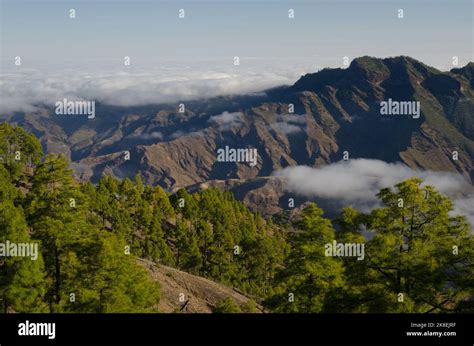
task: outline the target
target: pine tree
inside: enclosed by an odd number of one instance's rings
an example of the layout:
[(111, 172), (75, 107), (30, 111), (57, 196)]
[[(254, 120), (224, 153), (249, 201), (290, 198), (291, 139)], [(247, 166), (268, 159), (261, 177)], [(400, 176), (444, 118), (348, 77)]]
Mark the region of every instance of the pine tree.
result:
[(150, 256), (154, 261), (158, 261), (164, 264), (170, 265), (174, 265), (174, 256), (172, 251), (168, 245), (165, 238), (165, 234), (161, 226), (162, 222), (161, 211), (160, 209), (155, 209), (153, 213), (153, 218), (148, 231), (147, 231), (149, 239), (150, 244), (150, 248), (149, 250)]
[(184, 189), (179, 189), (175, 195), (171, 196), (170, 200), (175, 209), (176, 213), (181, 213), (185, 218), (193, 222), (196, 220), (199, 212), (198, 204), (195, 200), (192, 195), (191, 195)]
[(213, 234), (213, 242), (209, 248), (209, 256), (208, 256), (210, 265), (209, 267), (210, 277), (224, 283), (232, 283), (235, 274), (238, 269), (235, 263), (233, 263), (233, 254), (235, 243), (232, 237), (230, 230), (225, 228), (219, 221), (214, 225)]
[(204, 220), (200, 219), (197, 226), (197, 234), (199, 251), (201, 255), (202, 261), (201, 273), (205, 275), (209, 274), (209, 268), (210, 264), (209, 260), (210, 252), (210, 246), (213, 241), (213, 233), (210, 224)]
[(43, 163), (37, 167), (33, 180), (33, 185), (27, 196), (27, 217), (34, 239), (41, 241), (46, 271), (53, 282), (48, 293), (48, 300), (52, 312), (60, 302), (61, 298), (62, 272), (62, 263), (70, 251), (74, 251), (74, 243), (83, 239), (92, 232), (92, 228), (86, 220), (85, 214), (87, 210), (85, 199), (73, 178), (65, 159), (56, 155), (48, 155)]
[(185, 236), (182, 240), (184, 244), (183, 248), (181, 251), (182, 255), (181, 256), (181, 268), (191, 273), (197, 274), (202, 266), (202, 261), (201, 256), (198, 245), (197, 238), (194, 232), (190, 230)]
[(275, 295), (268, 300), (268, 304), (278, 312), (324, 312), (328, 300), (328, 296), (331, 291), (344, 285), (342, 261), (325, 255), (325, 245), (332, 242), (336, 237), (330, 221), (322, 217), (322, 211), (314, 203), (310, 203), (302, 212), (300, 219), (296, 223), (297, 229), (291, 240), (292, 248), (285, 268), (279, 275), (277, 281), (278, 285)]
[(2, 123), (0, 126), (0, 163), (6, 168), (10, 175), (12, 181), (16, 186), (23, 180), (25, 180), (25, 174), (40, 162), (42, 155), (42, 150), (41, 145), (34, 135), (28, 133), (20, 127), (14, 127), (6, 123)]
[[(46, 290), (46, 284), (43, 260), (38, 248), (37, 258), (29, 257), (6, 257), (0, 261), (0, 302), (3, 312), (45, 312), (47, 307), (43, 301)], [(0, 244), (8, 245), (6, 244), (25, 244), (30, 247), (32, 243), (39, 248), (42, 244), (33, 243), (28, 234), (26, 222), (21, 208), (15, 207), (11, 201), (3, 200), (0, 204)]]
[(165, 192), (160, 186), (156, 186), (153, 191), (153, 199), (155, 207), (160, 209), (163, 219), (166, 219), (171, 218), (175, 216), (175, 213), (173, 208), (168, 197)]
[(137, 265), (135, 258), (124, 251), (126, 244), (114, 235), (110, 234), (105, 234), (101, 237), (100, 246), (100, 251), (96, 259), (98, 267), (98, 271), (94, 274), (94, 292), (98, 292), (98, 308), (97, 312), (107, 313), (116, 312), (150, 312), (157, 311), (157, 307), (159, 300), (159, 287), (158, 283), (152, 282), (148, 274), (145, 269)]
[(391, 312), (439, 312), (454, 311), (460, 301), (472, 299), (474, 274), (474, 239), (466, 219), (461, 216), (451, 216), (453, 203), (430, 186), (423, 186), (421, 179), (413, 178), (396, 185), (396, 192), (389, 189), (382, 189), (378, 195), (385, 207), (373, 210), (368, 217), (368, 228), (374, 230), (375, 235), (369, 242), (366, 248), (364, 280), (353, 283), (362, 286), (360, 300), (366, 302), (364, 311)]

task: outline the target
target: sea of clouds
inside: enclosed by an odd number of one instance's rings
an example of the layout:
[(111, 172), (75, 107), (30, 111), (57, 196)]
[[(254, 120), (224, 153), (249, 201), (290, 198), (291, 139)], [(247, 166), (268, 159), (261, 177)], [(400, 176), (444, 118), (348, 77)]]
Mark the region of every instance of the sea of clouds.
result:
[(0, 75), (0, 112), (31, 111), (42, 105), (53, 107), (56, 101), (66, 98), (70, 100), (92, 100), (110, 105), (123, 106), (133, 106), (193, 100), (225, 95), (257, 93), (272, 87), (293, 83), (302, 75), (308, 72), (313, 72), (317, 69), (311, 62), (305, 61), (289, 64), (285, 61), (272, 62), (256, 60), (242, 61), (240, 66), (233, 66), (232, 59), (209, 61), (160, 62), (123, 66), (118, 61), (116, 64), (68, 65), (39, 64), (30, 66), (25, 62), (20, 66), (3, 65)]
[(415, 176), (423, 179), (425, 183), (434, 186), (437, 190), (451, 198), (454, 202), (454, 214), (461, 214), (466, 216), (474, 227), (474, 198), (473, 187), (464, 177), (459, 174), (447, 172), (421, 171), (415, 170), (401, 163), (388, 163), (379, 160), (365, 159), (352, 159), (348, 161), (342, 161), (319, 168), (314, 168), (306, 166), (298, 166), (290, 167), (274, 172), (274, 175), (284, 178), (286, 182), (288, 190), (308, 198), (317, 197), (334, 200), (339, 207), (351, 205), (362, 211), (367, 212), (381, 205), (376, 195), (382, 188), (391, 187), (402, 181)]

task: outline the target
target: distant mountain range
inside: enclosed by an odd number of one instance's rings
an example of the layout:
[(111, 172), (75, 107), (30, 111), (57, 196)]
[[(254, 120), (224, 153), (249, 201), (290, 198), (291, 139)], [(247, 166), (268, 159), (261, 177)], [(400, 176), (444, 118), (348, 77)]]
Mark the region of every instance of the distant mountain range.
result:
[[(147, 183), (160, 185), (170, 190), (185, 186), (196, 186), (211, 181), (249, 181), (268, 183), (267, 177), (280, 168), (299, 165), (317, 167), (342, 160), (346, 154), (350, 158), (369, 158), (392, 162), (400, 161), (412, 168), (458, 172), (472, 183), (474, 179), (474, 63), (444, 73), (409, 57), (381, 58), (363, 57), (355, 59), (347, 69), (327, 69), (302, 76), (293, 86), (283, 86), (252, 95), (225, 96), (185, 103), (184, 112), (180, 112), (179, 104), (155, 105), (136, 107), (120, 107), (97, 104), (95, 120), (80, 116), (56, 115), (53, 108), (45, 107), (38, 111), (27, 113), (3, 114), (1, 118), (20, 125), (36, 134), (48, 152), (62, 152), (70, 159), (78, 177), (95, 181), (103, 174), (112, 174), (119, 177), (131, 177), (139, 173)], [(245, 163), (217, 161), (217, 151), (226, 146), (237, 149), (257, 148), (258, 159), (255, 167)], [(388, 99), (398, 102), (419, 102), (421, 111), (419, 118), (408, 115), (381, 115), (380, 104)]]

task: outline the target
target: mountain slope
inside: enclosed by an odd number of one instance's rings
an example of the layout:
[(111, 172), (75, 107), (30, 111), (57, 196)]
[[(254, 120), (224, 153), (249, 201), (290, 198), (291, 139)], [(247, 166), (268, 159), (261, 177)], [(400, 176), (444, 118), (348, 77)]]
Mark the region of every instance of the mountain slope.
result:
[[(196, 276), (177, 269), (162, 265), (158, 265), (152, 262), (140, 258), (139, 263), (147, 268), (152, 278), (159, 282), (161, 295), (158, 307), (160, 312), (167, 313), (177, 312), (196, 313), (211, 313), (214, 308), (228, 296), (243, 309), (250, 299), (235, 290), (202, 277)], [(262, 309), (262, 307), (257, 308)]]
[[(305, 165), (316, 167), (341, 160), (346, 150), (351, 158), (371, 158), (391, 162), (401, 161), (413, 168), (458, 172), (470, 180), (474, 180), (474, 117), (473, 64), (447, 72), (441, 72), (409, 57), (401, 57), (382, 59), (363, 57), (354, 60), (348, 69), (327, 69), (301, 77), (294, 85), (267, 90), (265, 95), (222, 97), (186, 103), (186, 112), (179, 113), (176, 105), (161, 105), (127, 108), (98, 105), (94, 120), (59, 118), (46, 110), (32, 114), (17, 114), (8, 121), (18, 123), (38, 134), (47, 150), (64, 152), (72, 161), (79, 177), (96, 181), (103, 174), (112, 174), (119, 177), (141, 174), (147, 183), (158, 184), (169, 189), (201, 183), (208, 180), (247, 179), (270, 175), (275, 170), (286, 166)], [(422, 113), (418, 119), (408, 116), (381, 116), (379, 103), (389, 99), (400, 101), (420, 101)], [(257, 148), (258, 162), (255, 168), (246, 163), (216, 162), (217, 150), (226, 146), (237, 148)], [(130, 152), (130, 160), (126, 160), (126, 151)], [(288, 112), (293, 104), (294, 112)], [(452, 157), (457, 152), (457, 160)]]

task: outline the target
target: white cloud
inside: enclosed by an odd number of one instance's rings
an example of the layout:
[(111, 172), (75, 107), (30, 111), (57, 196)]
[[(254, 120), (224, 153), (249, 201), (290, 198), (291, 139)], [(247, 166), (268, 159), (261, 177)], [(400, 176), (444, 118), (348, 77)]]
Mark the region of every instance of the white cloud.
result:
[(256, 61), (249, 65), (236, 67), (226, 60), (214, 62), (203, 61), (180, 63), (166, 63), (154, 65), (122, 67), (98, 66), (56, 66), (31, 68), (16, 67), (12, 70), (3, 69), (0, 75), (0, 112), (31, 111), (35, 106), (43, 104), (53, 106), (55, 102), (64, 98), (70, 99), (93, 100), (106, 104), (121, 106), (131, 106), (193, 100), (225, 95), (256, 93), (271, 87), (293, 83), (305, 72), (310, 72), (310, 68), (306, 63), (290, 67), (281, 62), (273, 66), (267, 62)]
[(278, 131), (282, 132), (287, 135), (291, 134), (295, 134), (303, 131), (301, 127), (283, 122), (278, 122), (270, 125), (270, 127), (276, 131)]
[(131, 136), (134, 138), (142, 139), (146, 140), (151, 139), (157, 139), (161, 140), (163, 139), (163, 135), (162, 133), (158, 131), (154, 131), (154, 132), (149, 133), (145, 133), (135, 136)]
[(172, 133), (167, 137), (174, 140), (187, 134), (183, 131), (181, 130), (177, 130), (179, 131), (176, 131)]
[(297, 124), (306, 124), (306, 114), (299, 115), (297, 114), (279, 114), (277, 117), (278, 121)]
[(380, 189), (393, 186), (402, 181), (415, 176), (422, 178), (426, 184), (433, 185), (442, 193), (448, 196), (454, 201), (455, 213), (460, 213), (467, 216), (473, 226), (474, 224), (474, 195), (472, 185), (459, 174), (447, 172), (421, 171), (414, 170), (401, 163), (387, 163), (379, 160), (359, 159), (352, 159), (348, 161), (342, 161), (319, 168), (315, 168), (304, 166), (288, 167), (273, 173), (276, 175), (285, 178), (288, 190), (306, 197), (318, 197), (333, 200), (341, 207), (351, 205), (364, 211), (368, 211), (373, 208), (379, 206), (379, 201), (376, 196)]
[(167, 138), (169, 140), (174, 140), (184, 136), (197, 137), (205, 135), (207, 131), (207, 129), (202, 129), (204, 130), (194, 130), (189, 132), (181, 131), (183, 130), (178, 130), (170, 134)]
[(243, 113), (239, 112), (234, 112), (230, 113), (225, 111), (218, 115), (211, 116), (208, 121), (210, 123), (214, 123), (218, 125), (220, 131), (225, 131), (230, 130), (235, 127), (240, 127), (244, 122), (244, 117)]
[(279, 114), (276, 116), (277, 122), (270, 124), (270, 126), (273, 130), (282, 132), (287, 135), (291, 134), (295, 134), (303, 131), (306, 126), (306, 115), (286, 114)]

